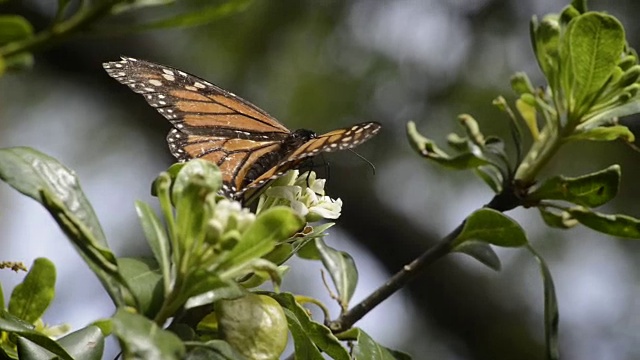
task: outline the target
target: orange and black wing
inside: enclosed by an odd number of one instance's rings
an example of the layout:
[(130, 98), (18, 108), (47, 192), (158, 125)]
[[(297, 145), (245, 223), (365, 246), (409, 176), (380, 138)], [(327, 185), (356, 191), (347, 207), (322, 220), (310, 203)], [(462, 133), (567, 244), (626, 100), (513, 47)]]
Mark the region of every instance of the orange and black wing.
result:
[(350, 127), (334, 130), (316, 137), (306, 142), (290, 153), (275, 166), (271, 168), (240, 190), (243, 192), (249, 189), (258, 187), (271, 180), (278, 177), (289, 170), (294, 169), (303, 161), (307, 158), (315, 156), (322, 152), (329, 152), (350, 149), (361, 144), (377, 134), (381, 128), (381, 124), (374, 122), (367, 122), (354, 125)]
[(121, 61), (102, 64), (108, 74), (123, 84), (128, 85), (133, 91), (143, 95), (147, 102), (172, 123), (174, 127), (166, 137), (172, 154), (182, 162), (194, 158), (202, 158), (216, 163), (223, 172), (224, 194), (233, 196), (261, 174), (252, 174), (263, 166), (255, 166), (257, 161), (276, 164), (282, 159), (277, 159), (283, 141), (289, 136), (290, 131), (273, 117), (251, 103), (204, 80), (179, 70), (146, 61), (123, 57)]

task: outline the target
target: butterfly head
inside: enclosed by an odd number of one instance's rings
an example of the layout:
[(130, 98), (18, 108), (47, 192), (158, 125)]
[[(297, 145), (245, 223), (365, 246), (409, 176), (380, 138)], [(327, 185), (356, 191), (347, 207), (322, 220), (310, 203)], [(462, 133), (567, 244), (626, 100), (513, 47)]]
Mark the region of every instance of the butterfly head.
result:
[(285, 141), (285, 145), (284, 146), (287, 150), (291, 150), (295, 149), (299, 147), (310, 140), (317, 138), (317, 134), (310, 130), (303, 129), (299, 129), (290, 133), (288, 137)]

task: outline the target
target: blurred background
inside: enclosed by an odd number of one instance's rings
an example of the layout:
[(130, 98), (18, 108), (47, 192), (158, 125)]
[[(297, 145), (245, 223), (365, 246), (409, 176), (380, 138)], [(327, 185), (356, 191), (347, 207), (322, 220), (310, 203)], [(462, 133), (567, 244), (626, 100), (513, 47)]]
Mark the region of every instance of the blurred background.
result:
[[(529, 18), (559, 11), (568, 3), (555, 0), (454, 0), (338, 1), (283, 0), (253, 2), (244, 10), (205, 26), (108, 37), (80, 37), (36, 54), (33, 70), (7, 74), (0, 79), (0, 147), (30, 146), (47, 153), (76, 171), (114, 250), (120, 257), (149, 255), (133, 206), (134, 199), (155, 203), (149, 192), (152, 180), (173, 162), (164, 139), (171, 125), (138, 95), (107, 76), (100, 64), (127, 55), (175, 67), (208, 80), (257, 104), (289, 127), (312, 129), (320, 133), (362, 121), (379, 121), (384, 129), (376, 138), (358, 148), (358, 152), (376, 165), (375, 176), (367, 164), (349, 152), (327, 155), (331, 168), (327, 193), (344, 201), (343, 214), (326, 239), (331, 246), (353, 254), (361, 276), (354, 304), (457, 225), (467, 215), (490, 200), (493, 192), (468, 172), (448, 172), (418, 157), (409, 147), (404, 132), (406, 121), (415, 120), (421, 133), (444, 144), (447, 133), (460, 130), (455, 116), (469, 112), (479, 121), (485, 134), (507, 135), (507, 118), (490, 104), (499, 94), (513, 100), (508, 78), (516, 71), (526, 71), (536, 86), (543, 83), (529, 43)], [(501, 272), (492, 271), (464, 255), (452, 255), (439, 262), (357, 324), (385, 346), (408, 352), (416, 359), (543, 359), (543, 296), (541, 279), (534, 259), (522, 250), (497, 249), (504, 266)], [(535, 210), (518, 209), (507, 214), (522, 222), (534, 247), (546, 258), (555, 278), (560, 310), (560, 344), (564, 360), (640, 359), (640, 244), (613, 238), (580, 227), (567, 231), (546, 229)], [(69, 323), (75, 330), (114, 311), (106, 293), (43, 208), (2, 184), (0, 188), (0, 260), (22, 261), (29, 265), (37, 256), (52, 259), (58, 268), (57, 296), (44, 319), (48, 324)], [(619, 163), (623, 170), (620, 196), (601, 211), (640, 216), (639, 154), (621, 143), (585, 143), (568, 145), (546, 171), (575, 176)], [(320, 264), (297, 260), (283, 289), (313, 296), (332, 303), (321, 281)], [(632, 0), (590, 1), (590, 9), (607, 11), (623, 21), (631, 47), (640, 47), (637, 18), (640, 3)], [(0, 13), (20, 13), (39, 29), (47, 28), (55, 11), (55, 1), (15, 0), (0, 4)], [(185, 4), (140, 11), (100, 25), (115, 27), (180, 10)], [(0, 277), (6, 298), (24, 275), (3, 270)], [(116, 356), (116, 347), (112, 344), (106, 358)]]

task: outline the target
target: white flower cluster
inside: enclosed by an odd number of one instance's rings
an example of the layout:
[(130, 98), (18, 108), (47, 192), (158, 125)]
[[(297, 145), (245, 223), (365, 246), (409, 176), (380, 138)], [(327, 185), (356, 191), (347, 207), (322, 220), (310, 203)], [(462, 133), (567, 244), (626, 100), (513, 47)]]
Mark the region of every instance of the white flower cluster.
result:
[(314, 222), (323, 219), (336, 219), (340, 216), (342, 205), (341, 199), (332, 199), (324, 194), (325, 179), (317, 179), (314, 171), (306, 172), (300, 175), (298, 170), (291, 170), (283, 176), (278, 179), (261, 195), (257, 209), (257, 213), (273, 206), (282, 205), (291, 207), (296, 213), (305, 218), (307, 222)]
[(222, 199), (217, 202), (213, 208), (213, 213), (211, 218), (208, 223), (210, 234), (213, 238), (218, 239), (224, 234), (227, 237), (235, 234), (237, 238), (254, 222), (256, 215), (250, 212), (248, 208), (243, 208), (239, 202), (227, 199)]

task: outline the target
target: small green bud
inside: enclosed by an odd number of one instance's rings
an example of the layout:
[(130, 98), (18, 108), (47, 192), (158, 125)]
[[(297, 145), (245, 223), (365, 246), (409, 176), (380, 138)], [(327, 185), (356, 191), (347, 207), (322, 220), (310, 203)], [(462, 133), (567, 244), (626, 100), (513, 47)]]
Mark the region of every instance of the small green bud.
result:
[(560, 15), (560, 23), (564, 26), (565, 26), (574, 18), (582, 14), (574, 7), (571, 5), (567, 5), (569, 6), (565, 7)]
[(640, 84), (635, 83), (625, 88), (622, 93), (618, 96), (617, 101), (621, 104), (623, 104), (627, 102), (632, 98), (636, 96), (640, 87)]
[(515, 93), (519, 95), (528, 94), (533, 94), (535, 90), (534, 89), (526, 73), (522, 72), (518, 72), (511, 77), (511, 86)]
[(537, 113), (535, 105), (535, 100), (532, 95), (528, 94), (523, 94), (521, 98), (516, 101), (516, 107), (521, 116), (524, 120), (531, 133), (533, 140), (536, 141), (539, 139), (539, 130), (537, 122)]
[(630, 67), (636, 64), (638, 59), (634, 56), (632, 55), (628, 55), (624, 57), (618, 62), (618, 67), (622, 69), (624, 71), (628, 70)]
[(619, 83), (620, 87), (626, 87), (633, 84), (637, 81), (640, 76), (640, 65), (634, 65), (625, 72), (624, 73), (620, 79), (618, 83)]
[(469, 140), (465, 137), (460, 137), (458, 134), (454, 133), (450, 133), (447, 137), (447, 141), (449, 145), (450, 146), (455, 149), (460, 151), (464, 151), (467, 150), (468, 146), (467, 141)]
[(206, 238), (208, 243), (216, 243), (222, 240), (225, 241), (234, 240), (238, 241), (242, 234), (255, 220), (255, 215), (246, 208), (243, 208), (239, 202), (226, 199), (222, 199), (216, 203), (211, 200), (211, 197), (207, 197), (207, 205), (211, 207), (211, 211), (212, 215), (207, 224), (207, 234)]
[(461, 114), (458, 118), (462, 125), (464, 127), (468, 137), (472, 140), (474, 144), (480, 146), (484, 145), (484, 137), (480, 130), (479, 126), (476, 120), (471, 116), (467, 114)]

